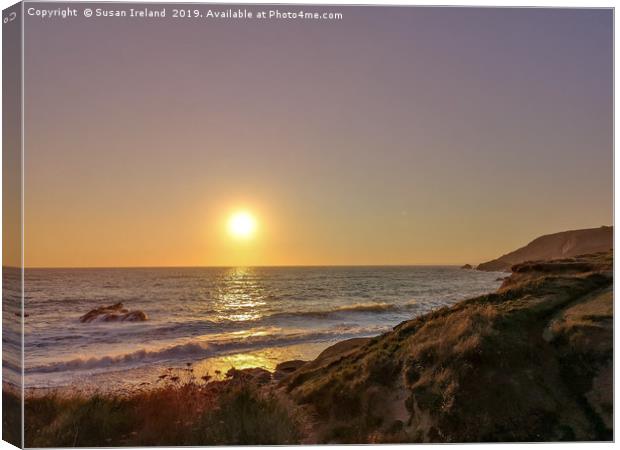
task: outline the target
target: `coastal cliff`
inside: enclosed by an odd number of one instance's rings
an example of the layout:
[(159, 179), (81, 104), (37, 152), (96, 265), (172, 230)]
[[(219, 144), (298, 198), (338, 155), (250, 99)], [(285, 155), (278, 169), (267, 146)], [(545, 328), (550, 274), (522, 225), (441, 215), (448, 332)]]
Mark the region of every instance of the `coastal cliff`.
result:
[(534, 240), (527, 245), (493, 260), (478, 265), (477, 269), (485, 271), (509, 271), (513, 265), (529, 261), (546, 260), (573, 257), (578, 255), (609, 251), (613, 248), (613, 227), (603, 226), (598, 228), (575, 230), (556, 233), (542, 236)]
[(473, 442), (506, 441), (607, 440), (612, 439), (612, 323), (612, 253), (604, 253), (541, 263), (526, 263), (513, 267), (513, 273), (496, 293), (474, 298), (400, 324), (389, 333), (364, 341), (341, 343), (285, 378), (279, 385), (312, 420), (307, 442)]

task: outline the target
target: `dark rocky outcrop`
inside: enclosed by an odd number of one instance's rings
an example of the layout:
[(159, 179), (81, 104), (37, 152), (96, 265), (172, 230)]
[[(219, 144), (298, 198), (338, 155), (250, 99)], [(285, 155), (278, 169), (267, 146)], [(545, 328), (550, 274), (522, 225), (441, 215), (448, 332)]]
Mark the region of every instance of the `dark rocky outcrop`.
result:
[(519, 264), (497, 292), (464, 301), (400, 324), (390, 332), (372, 339), (342, 342), (326, 350), (315, 360), (300, 366), (279, 383), (279, 388), (312, 423), (306, 441), (320, 443), (549, 441), (570, 440), (612, 440), (613, 287), (612, 254), (608, 252), (567, 259)]
[(144, 312), (139, 310), (135, 311), (130, 311), (124, 308), (123, 304), (119, 302), (115, 304), (94, 309), (85, 314), (79, 318), (80, 322), (87, 323), (95, 321), (110, 322), (115, 322), (119, 321), (124, 322), (135, 322), (148, 320), (147, 316)]
[(613, 248), (613, 227), (604, 226), (599, 228), (585, 229), (562, 232), (539, 237), (525, 246), (494, 260), (480, 264), (476, 269), (486, 271), (509, 271), (513, 265), (528, 261), (545, 260), (573, 257), (578, 255), (608, 251)]
[(258, 385), (268, 384), (272, 379), (272, 373), (265, 369), (256, 367), (256, 368), (237, 369), (233, 368), (229, 369), (226, 374), (226, 378), (233, 380), (241, 381), (245, 383), (250, 383)]
[(273, 376), (274, 380), (279, 380), (291, 374), (297, 370), (305, 365), (308, 361), (298, 360), (292, 360), (286, 361), (281, 363), (276, 366)]
[(473, 266), (469, 264), (466, 264), (460, 267), (460, 268), (465, 270), (469, 270), (473, 269)]

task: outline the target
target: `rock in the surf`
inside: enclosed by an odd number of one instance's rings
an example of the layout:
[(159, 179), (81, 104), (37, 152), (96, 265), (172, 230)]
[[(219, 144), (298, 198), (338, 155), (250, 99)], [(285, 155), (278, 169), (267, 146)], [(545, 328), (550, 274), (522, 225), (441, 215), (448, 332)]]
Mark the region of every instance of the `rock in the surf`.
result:
[(89, 323), (94, 321), (113, 322), (121, 321), (135, 322), (148, 320), (147, 315), (141, 310), (131, 311), (125, 308), (121, 302), (112, 305), (100, 307), (92, 310), (80, 317), (80, 322), (85, 323)]

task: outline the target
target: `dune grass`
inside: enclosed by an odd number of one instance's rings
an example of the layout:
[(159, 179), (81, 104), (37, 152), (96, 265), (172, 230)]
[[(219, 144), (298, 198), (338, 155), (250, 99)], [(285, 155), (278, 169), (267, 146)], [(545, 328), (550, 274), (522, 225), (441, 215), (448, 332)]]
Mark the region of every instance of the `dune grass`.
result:
[(72, 447), (173, 445), (294, 444), (299, 441), (298, 425), (295, 420), (271, 392), (250, 383), (233, 380), (206, 383), (190, 382), (169, 382), (159, 388), (128, 395), (102, 394), (77, 394), (71, 395), (52, 393), (27, 397), (25, 405), (26, 424), (25, 437), (27, 447)]

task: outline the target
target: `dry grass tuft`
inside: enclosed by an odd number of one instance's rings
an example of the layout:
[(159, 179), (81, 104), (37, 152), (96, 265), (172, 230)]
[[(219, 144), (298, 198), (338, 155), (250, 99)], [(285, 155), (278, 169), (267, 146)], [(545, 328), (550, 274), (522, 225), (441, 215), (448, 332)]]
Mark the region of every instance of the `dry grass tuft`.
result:
[(272, 392), (249, 383), (231, 379), (206, 383), (200, 383), (190, 377), (188, 381), (181, 381), (181, 377), (172, 376), (163, 378), (169, 380), (159, 388), (122, 395), (107, 394), (62, 396), (52, 393), (26, 398), (26, 447), (98, 447), (103, 446), (196, 445), (294, 444), (299, 441), (298, 424)]

